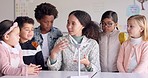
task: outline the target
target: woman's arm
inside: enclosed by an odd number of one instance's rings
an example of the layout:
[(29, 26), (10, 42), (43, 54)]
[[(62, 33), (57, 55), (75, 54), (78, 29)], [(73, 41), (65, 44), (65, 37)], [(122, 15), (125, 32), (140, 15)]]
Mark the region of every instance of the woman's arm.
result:
[(54, 48), (52, 50), (49, 58), (48, 59), (47, 64), (49, 68), (49, 69), (58, 71), (61, 67), (62, 61), (62, 50), (66, 48), (68, 45), (67, 40), (63, 39), (63, 40), (58, 39), (56, 43)]
[[(90, 46), (91, 51), (89, 57), (88, 55), (88, 59), (90, 63), (91, 64), (87, 66), (86, 68), (89, 72), (89, 70), (92, 71), (100, 71), (101, 73), (100, 60), (99, 52), (100, 54), (99, 50), (99, 46), (97, 42), (95, 40), (94, 45), (93, 44), (91, 48)], [(90, 67), (89, 68), (89, 66), (90, 66)]]

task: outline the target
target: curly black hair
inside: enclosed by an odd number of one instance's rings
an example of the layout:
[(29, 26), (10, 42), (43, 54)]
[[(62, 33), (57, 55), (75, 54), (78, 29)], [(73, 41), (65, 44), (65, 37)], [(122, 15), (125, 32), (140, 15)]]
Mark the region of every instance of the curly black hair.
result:
[(45, 15), (50, 15), (48, 16), (53, 15), (55, 20), (56, 17), (57, 19), (58, 13), (58, 12), (55, 6), (49, 3), (41, 3), (39, 6), (38, 4), (35, 10), (34, 9), (35, 13), (35, 18), (38, 20), (42, 19)]

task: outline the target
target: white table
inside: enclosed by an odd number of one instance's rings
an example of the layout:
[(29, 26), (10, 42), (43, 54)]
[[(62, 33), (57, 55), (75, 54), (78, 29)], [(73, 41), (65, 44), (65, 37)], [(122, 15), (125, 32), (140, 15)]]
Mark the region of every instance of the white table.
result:
[(102, 73), (97, 73), (96, 76), (95, 74), (93, 78), (148, 78), (148, 73), (140, 73), (142, 74), (138, 73), (114, 73), (104, 72), (100, 72)]
[[(112, 73), (104, 72), (100, 72), (96, 74), (94, 73), (96, 72), (82, 72), (81, 75), (88, 75), (89, 77), (89, 78), (93, 77), (91, 78), (148, 78), (148, 74), (144, 74), (132, 73)], [(74, 71), (43, 71), (37, 76), (32, 76), (34, 75), (28, 76), (4, 76), (0, 78), (66, 78), (70, 76), (74, 76), (78, 75), (78, 73)]]
[[(70, 76), (77, 76), (78, 74), (78, 72), (76, 71), (41, 71), (39, 75), (37, 76), (33, 75), (25, 76), (4, 76), (1, 78), (66, 78)], [(91, 75), (92, 77), (95, 72), (82, 72), (81, 75), (88, 75), (89, 77), (90, 78), (91, 78)]]

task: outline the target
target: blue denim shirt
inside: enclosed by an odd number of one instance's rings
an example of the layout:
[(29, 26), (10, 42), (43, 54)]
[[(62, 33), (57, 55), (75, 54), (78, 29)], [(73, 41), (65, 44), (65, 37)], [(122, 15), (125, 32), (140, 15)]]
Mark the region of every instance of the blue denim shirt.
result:
[[(48, 42), (49, 52), (51, 52), (52, 49), (56, 41), (59, 37), (63, 36), (62, 32), (57, 28), (53, 27), (52, 27), (50, 31), (49, 30), (48, 35), (47, 39), (48, 37)], [(41, 49), (42, 47), (43, 39), (41, 33), (40, 26), (36, 28), (35, 27), (34, 33), (34, 37), (37, 42), (41, 45)], [(50, 54), (50, 53), (49, 53), (49, 54)]]

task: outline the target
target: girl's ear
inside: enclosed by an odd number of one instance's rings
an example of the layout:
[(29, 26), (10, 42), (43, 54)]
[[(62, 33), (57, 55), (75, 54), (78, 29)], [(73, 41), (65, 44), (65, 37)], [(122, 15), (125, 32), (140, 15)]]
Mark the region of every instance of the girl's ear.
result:
[(7, 40), (9, 39), (9, 35), (7, 33), (5, 36), (4, 34), (4, 39)]
[(118, 23), (115, 23), (115, 27), (118, 31), (119, 30), (118, 25)]
[(142, 26), (140, 32), (143, 32), (144, 30), (144, 28)]
[(118, 23), (115, 23), (115, 26), (118, 27)]

